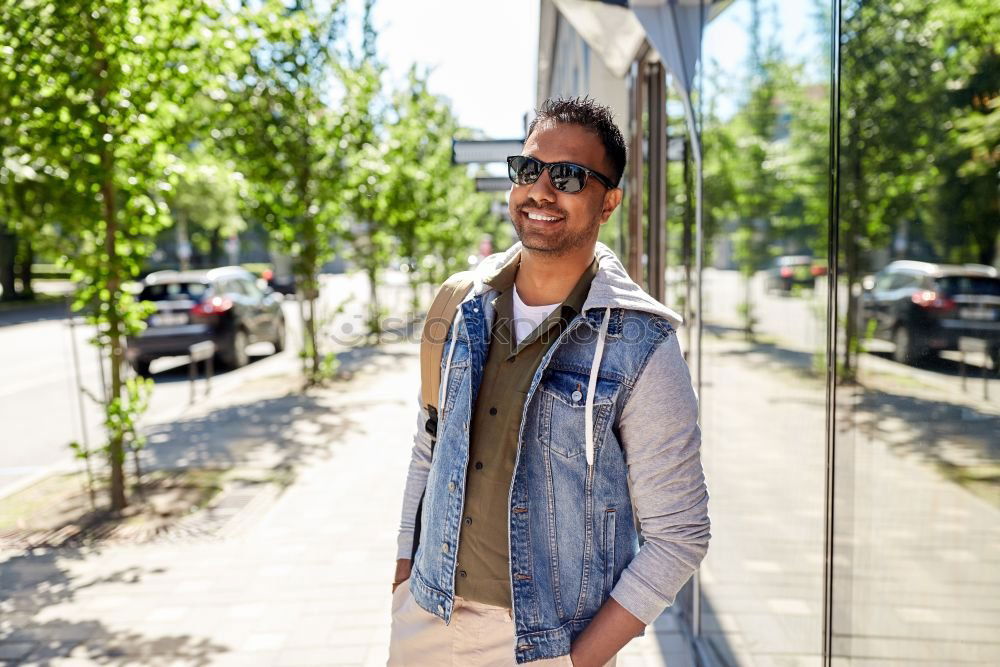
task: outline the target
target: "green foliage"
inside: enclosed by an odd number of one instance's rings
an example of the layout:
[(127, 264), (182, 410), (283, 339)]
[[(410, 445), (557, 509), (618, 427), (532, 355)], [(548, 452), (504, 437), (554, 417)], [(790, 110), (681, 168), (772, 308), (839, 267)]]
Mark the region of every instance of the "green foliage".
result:
[(39, 238), (69, 266), (80, 286), (75, 303), (99, 329), (95, 342), (106, 349), (111, 362), (110, 392), (105, 406), (111, 474), (112, 509), (125, 507), (122, 414), (132, 403), (121, 398), (124, 337), (141, 329), (142, 308), (122, 286), (137, 275), (152, 249), (152, 237), (171, 222), (165, 198), (175, 184), (166, 172), (173, 152), (182, 148), (205, 120), (188, 101), (226, 85), (222, 73), (239, 55), (231, 47), (229, 18), (220, 12), (216, 3), (200, 0), (180, 3), (175, 0), (69, 0), (57, 3), (27, 0), (0, 6), (0, 110), (3, 156), (0, 184), (4, 189), (5, 208), (31, 228), (43, 223), (49, 233)]
[(318, 342), (317, 324), (313, 316), (319, 291), (319, 268), (333, 256), (342, 230), (340, 197), (343, 187), (343, 157), (340, 151), (346, 127), (330, 104), (332, 93), (330, 84), (336, 61), (335, 43), (341, 32), (340, 2), (298, 2), (293, 5), (277, 0), (269, 0), (242, 10), (239, 49), (250, 55), (229, 86), (227, 99), (234, 110), (212, 134), (212, 141), (229, 154), (240, 173), (246, 175), (246, 217), (260, 221), (280, 251), (291, 257), (299, 295), (311, 304), (304, 312), (304, 349), (311, 351), (309, 374), (318, 378), (322, 357)]
[(119, 430), (133, 451), (141, 450), (145, 445), (148, 439), (138, 430), (138, 422), (148, 409), (153, 389), (155, 383), (150, 378), (136, 377), (130, 377), (125, 382), (125, 396), (118, 398), (107, 427)]
[[(1000, 26), (1000, 8), (995, 3), (979, 0), (928, 3), (912, 0), (876, 4), (855, 0), (844, 2), (841, 91), (841, 161), (840, 165), (842, 258), (851, 303), (847, 309), (845, 363), (849, 372), (861, 332), (854, 286), (866, 271), (881, 269), (881, 260), (896, 257), (991, 264), (995, 262), (1000, 233), (1000, 203), (996, 170), (1000, 134), (996, 100), (1000, 94), (1000, 56), (995, 43)], [(914, 249), (894, 247), (902, 229), (910, 241), (924, 241), (926, 256), (914, 256)]]
[[(413, 71), (401, 89), (389, 94), (383, 90), (371, 17), (373, 0), (366, 0), (361, 55), (342, 53), (344, 19), (340, 0), (262, 1), (220, 4), (214, 0), (27, 0), (0, 4), (0, 241), (4, 243), (0, 264), (11, 265), (7, 246), (16, 243), (21, 264), (30, 268), (35, 251), (52, 256), (79, 286), (72, 303), (96, 329), (92, 342), (110, 363), (109, 388), (103, 403), (107, 443), (101, 448), (111, 466), (111, 507), (117, 511), (126, 505), (123, 463), (128, 449), (135, 453), (145, 444), (136, 425), (148, 402), (149, 384), (125, 376), (125, 350), (128, 337), (140, 333), (153, 305), (138, 302), (129, 286), (145, 271), (157, 240), (171, 234), (210, 255), (220, 239), (252, 226), (266, 229), (273, 246), (291, 260), (303, 304), (307, 381), (318, 382), (334, 373), (337, 359), (321, 347), (323, 320), (318, 316), (319, 268), (341, 250), (367, 272), (372, 283), (371, 324), (376, 329), (382, 317), (376, 294), (382, 270), (401, 253), (415, 282), (438, 282), (459, 267), (483, 235), (499, 224), (463, 169), (450, 164), (451, 139), (464, 133), (447, 103), (427, 90), (426, 76)], [(4, 283), (14, 283), (9, 270), (0, 269)]]
[[(165, 197), (174, 220), (178, 241), (190, 242), (194, 253), (203, 257), (209, 257), (218, 250), (219, 240), (236, 235), (248, 228), (241, 209), (246, 198), (248, 187), (245, 179), (231, 160), (222, 160), (210, 151), (208, 144), (200, 143), (185, 154), (173, 156), (167, 173), (175, 177), (175, 186)], [(213, 256), (211, 263), (218, 263)]]

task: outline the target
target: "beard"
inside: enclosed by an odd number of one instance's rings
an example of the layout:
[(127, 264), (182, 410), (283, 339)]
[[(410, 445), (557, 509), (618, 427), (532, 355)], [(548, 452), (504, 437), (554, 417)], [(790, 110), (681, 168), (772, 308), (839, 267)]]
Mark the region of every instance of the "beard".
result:
[[(514, 215), (510, 217), (518, 238), (524, 248), (554, 257), (562, 256), (593, 245), (598, 236), (600, 224), (596, 217), (586, 225), (573, 225), (563, 210), (549, 209), (553, 214), (562, 218), (558, 223), (554, 223), (550, 229), (523, 222), (521, 206)], [(529, 202), (522, 205), (524, 207), (541, 208)]]

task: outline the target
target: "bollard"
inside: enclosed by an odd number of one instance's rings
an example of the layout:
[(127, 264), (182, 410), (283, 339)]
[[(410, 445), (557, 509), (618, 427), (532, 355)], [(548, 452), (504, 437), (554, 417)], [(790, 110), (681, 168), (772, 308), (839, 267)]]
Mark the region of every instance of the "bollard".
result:
[(964, 336), (959, 338), (958, 345), (960, 356), (960, 372), (962, 383), (962, 390), (966, 391), (966, 381), (965, 358), (966, 353), (981, 353), (984, 357), (984, 361), (981, 365), (982, 391), (984, 400), (989, 400), (988, 389), (988, 385), (989, 381), (987, 373), (987, 364), (992, 365), (991, 357), (986, 340), (978, 338)]
[(215, 345), (211, 340), (206, 340), (189, 346), (189, 385), (190, 389), (189, 400), (190, 404), (194, 404), (196, 399), (196, 391), (197, 365), (199, 361), (204, 362), (205, 370), (205, 389), (204, 396), (207, 397), (210, 392), (210, 385), (213, 368), (213, 359), (216, 349)]

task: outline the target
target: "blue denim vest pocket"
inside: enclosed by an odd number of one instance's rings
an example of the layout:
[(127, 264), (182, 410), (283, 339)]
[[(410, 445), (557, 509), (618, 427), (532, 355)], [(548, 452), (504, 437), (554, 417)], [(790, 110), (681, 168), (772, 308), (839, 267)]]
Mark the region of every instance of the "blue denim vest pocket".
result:
[[(540, 384), (538, 437), (541, 444), (565, 458), (583, 456), (585, 452), (584, 430), (585, 426), (585, 410), (589, 376), (583, 371), (549, 368)], [(598, 376), (593, 408), (595, 451), (599, 449), (603, 440), (602, 436), (612, 415), (614, 404), (620, 385), (617, 381)]]
[(604, 571), (604, 587), (602, 600), (609, 594), (614, 585), (616, 577), (615, 545), (616, 535), (616, 519), (617, 513), (615, 509), (607, 509), (604, 515), (604, 551), (603, 555), (605, 568)]

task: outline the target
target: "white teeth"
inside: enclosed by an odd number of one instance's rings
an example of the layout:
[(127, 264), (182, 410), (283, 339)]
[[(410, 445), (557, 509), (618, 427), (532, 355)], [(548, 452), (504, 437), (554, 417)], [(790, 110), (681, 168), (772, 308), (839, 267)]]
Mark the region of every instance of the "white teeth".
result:
[(559, 218), (555, 217), (546, 216), (534, 213), (527, 213), (528, 218), (533, 220), (546, 221), (553, 221)]

